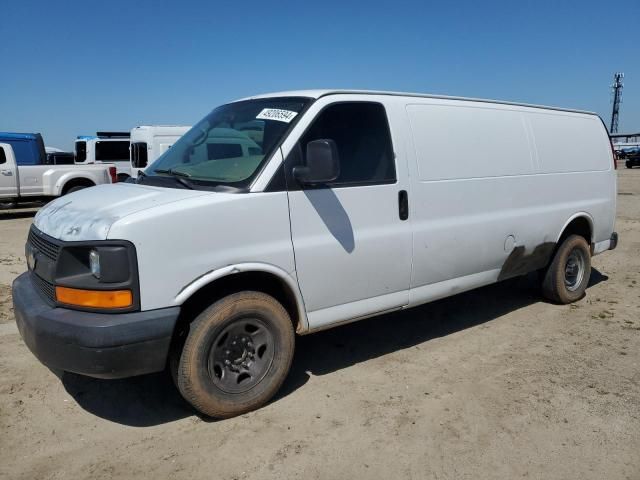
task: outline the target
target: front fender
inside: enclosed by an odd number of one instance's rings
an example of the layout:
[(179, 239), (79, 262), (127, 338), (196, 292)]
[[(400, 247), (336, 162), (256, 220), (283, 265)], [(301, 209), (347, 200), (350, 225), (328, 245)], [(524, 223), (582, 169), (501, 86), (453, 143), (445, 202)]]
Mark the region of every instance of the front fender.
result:
[(244, 263), (231, 265), (208, 272), (182, 288), (174, 298), (173, 305), (181, 305), (195, 293), (203, 287), (218, 279), (231, 275), (244, 272), (262, 272), (271, 274), (277, 277), (285, 283), (293, 294), (295, 298), (299, 321), (298, 333), (304, 333), (309, 330), (309, 326), (303, 299), (296, 280), (288, 273), (282, 269), (271, 264), (259, 263)]

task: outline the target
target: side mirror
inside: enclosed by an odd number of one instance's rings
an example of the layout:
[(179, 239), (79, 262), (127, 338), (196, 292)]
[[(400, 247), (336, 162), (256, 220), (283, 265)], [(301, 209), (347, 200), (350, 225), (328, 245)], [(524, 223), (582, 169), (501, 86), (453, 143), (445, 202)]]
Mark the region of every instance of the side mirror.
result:
[(339, 157), (336, 144), (332, 139), (318, 139), (308, 143), (306, 147), (306, 161), (304, 166), (298, 166), (294, 167), (292, 172), (295, 179), (302, 184), (315, 184), (326, 183), (334, 181), (340, 176), (340, 170)]

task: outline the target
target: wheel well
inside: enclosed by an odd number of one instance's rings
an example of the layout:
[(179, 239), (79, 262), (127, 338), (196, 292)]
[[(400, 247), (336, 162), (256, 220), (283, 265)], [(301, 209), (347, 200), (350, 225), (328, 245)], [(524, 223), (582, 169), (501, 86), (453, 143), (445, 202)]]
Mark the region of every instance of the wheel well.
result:
[(255, 271), (231, 274), (215, 280), (204, 286), (185, 301), (182, 306), (176, 329), (176, 334), (192, 321), (204, 310), (218, 300), (228, 295), (242, 291), (257, 291), (270, 295), (280, 302), (289, 314), (295, 330), (299, 325), (300, 319), (298, 313), (298, 308), (295, 295), (283, 280), (271, 273)]
[(588, 245), (591, 245), (592, 233), (591, 229), (591, 225), (588, 219), (584, 216), (580, 216), (573, 219), (565, 228), (557, 243), (558, 247), (568, 237), (573, 234), (582, 236), (586, 240)]
[(71, 188), (78, 186), (90, 187), (95, 186), (95, 183), (88, 179), (84, 178), (74, 178), (65, 183), (62, 190), (62, 195), (66, 194)]

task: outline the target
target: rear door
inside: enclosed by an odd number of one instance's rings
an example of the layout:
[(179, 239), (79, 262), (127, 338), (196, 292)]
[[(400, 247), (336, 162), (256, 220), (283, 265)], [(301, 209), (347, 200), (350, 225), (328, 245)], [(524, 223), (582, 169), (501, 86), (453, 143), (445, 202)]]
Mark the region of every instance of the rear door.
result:
[(42, 180), (44, 172), (51, 168), (47, 165), (44, 165), (44, 152), (41, 153), (38, 142), (30, 139), (19, 139), (11, 142), (16, 165), (19, 175), (19, 184), (20, 196), (38, 196), (43, 194)]
[[(399, 201), (407, 187), (404, 161), (398, 162), (387, 117), (387, 111), (382, 102), (338, 101), (335, 95), (317, 101), (306, 114), (313, 119), (287, 157), (285, 164), (289, 194), (291, 227), (298, 281), (304, 300), (311, 328), (320, 328), (326, 325), (407, 305), (411, 270), (411, 228)], [(290, 175), (292, 167), (304, 162), (306, 144), (316, 139), (331, 139), (336, 142), (340, 161), (341, 174), (334, 183), (309, 187), (298, 184)]]
[(14, 197), (18, 197), (18, 182), (17, 169), (12, 149), (10, 145), (5, 143), (0, 143), (0, 198)]

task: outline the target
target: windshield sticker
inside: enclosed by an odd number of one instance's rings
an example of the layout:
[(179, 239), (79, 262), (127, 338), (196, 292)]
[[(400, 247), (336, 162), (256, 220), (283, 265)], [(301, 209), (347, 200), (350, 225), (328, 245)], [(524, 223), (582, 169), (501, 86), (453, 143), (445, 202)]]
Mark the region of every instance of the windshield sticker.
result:
[(283, 122), (288, 123), (297, 115), (297, 112), (282, 109), (264, 108), (256, 117), (256, 119), (271, 120), (279, 121)]

